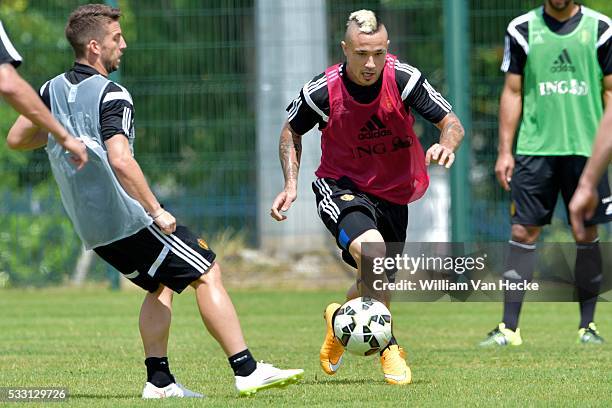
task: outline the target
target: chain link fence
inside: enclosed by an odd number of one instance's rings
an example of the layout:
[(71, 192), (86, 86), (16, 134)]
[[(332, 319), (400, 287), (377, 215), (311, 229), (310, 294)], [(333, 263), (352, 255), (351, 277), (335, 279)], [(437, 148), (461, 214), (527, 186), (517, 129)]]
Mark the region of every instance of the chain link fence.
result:
[[(266, 209), (257, 208), (256, 149), (256, 57), (254, 27), (255, 0), (123, 0), (118, 2), (123, 12), (122, 25), (128, 45), (117, 80), (129, 89), (134, 99), (136, 128), (136, 156), (157, 195), (185, 224), (206, 235), (228, 228), (244, 231), (248, 242), (254, 242), (257, 213)], [(44, 152), (14, 153), (0, 143), (0, 165), (2, 170), (0, 214), (3, 230), (0, 234), (0, 285), (60, 283), (73, 271), (80, 249), (80, 244), (63, 212)], [(498, 70), (502, 59), (505, 28), (510, 20), (542, 2), (531, 0), (469, 0), (470, 32), (465, 34), (470, 47), (472, 124), (470, 176), (472, 192), (471, 215), (472, 235), (475, 240), (506, 240), (509, 232), (509, 197), (497, 185), (493, 172), (497, 141), (497, 108), (504, 75)], [(326, 3), (330, 64), (343, 58), (339, 44), (344, 32), (344, 23), (349, 12), (361, 8), (371, 8), (379, 13), (390, 33), (390, 51), (419, 69), (441, 93), (445, 95), (443, 0), (385, 0), (375, 1), (331, 0)], [(0, 17), (24, 60), (20, 72), (36, 89), (51, 77), (68, 69), (74, 60), (62, 28), (70, 11), (82, 2), (70, 0), (5, 0), (0, 5)], [(438, 130), (417, 117), (417, 131), (426, 147), (437, 138)], [(0, 103), (0, 132), (6, 134), (16, 116), (7, 105)], [(104, 276), (103, 268), (99, 264), (93, 276)]]

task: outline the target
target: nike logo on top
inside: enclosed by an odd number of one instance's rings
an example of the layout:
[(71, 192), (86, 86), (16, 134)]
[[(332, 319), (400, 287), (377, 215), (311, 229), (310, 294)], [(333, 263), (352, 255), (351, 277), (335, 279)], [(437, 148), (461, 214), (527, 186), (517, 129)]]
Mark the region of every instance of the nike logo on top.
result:
[(572, 62), (571, 58), (567, 49), (563, 49), (559, 56), (555, 59), (551, 68), (551, 72), (555, 73), (564, 72), (575, 72), (576, 70)]

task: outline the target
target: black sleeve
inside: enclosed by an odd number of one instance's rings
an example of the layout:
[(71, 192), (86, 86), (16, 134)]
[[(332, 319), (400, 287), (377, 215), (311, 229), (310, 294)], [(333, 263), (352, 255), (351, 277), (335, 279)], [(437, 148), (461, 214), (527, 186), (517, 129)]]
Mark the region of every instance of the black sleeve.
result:
[(22, 61), (21, 57), (14, 47), (4, 29), (2, 22), (0, 20), (0, 65), (6, 63), (11, 63), (14, 67), (18, 67)]
[(507, 28), (504, 41), (504, 50), (503, 61), (501, 67), (501, 71), (508, 73), (523, 75), (527, 59), (527, 52), (524, 47), (527, 47), (529, 32), (529, 13), (516, 18), (510, 22)]
[(40, 89), (39, 93), (42, 100), (48, 109), (51, 110), (50, 102), (49, 85), (49, 81), (48, 81), (44, 83)]
[(323, 73), (316, 76), (303, 87), (298, 97), (293, 100), (286, 109), (288, 113), (288, 122), (295, 133), (302, 135), (306, 133), (318, 124), (319, 129), (323, 129), (327, 124), (329, 113), (329, 99), (326, 75)]
[(395, 62), (395, 74), (396, 84), (404, 104), (404, 108), (408, 111), (412, 108), (420, 114), (426, 120), (434, 124), (439, 122), (451, 111), (452, 107), (428, 82), (418, 69), (406, 63), (399, 62), (399, 60)]
[[(406, 110), (413, 109), (421, 115), (425, 119), (431, 123), (435, 124), (441, 121), (447, 114), (451, 112), (452, 108), (449, 102), (444, 99), (440, 93), (435, 90), (423, 76), (419, 76), (412, 89), (404, 99), (404, 106)], [(398, 76), (396, 74), (396, 81)]]
[(114, 83), (110, 83), (103, 94), (100, 110), (100, 114), (101, 134), (104, 141), (118, 134), (122, 134), (129, 138), (134, 138), (134, 132), (133, 126), (134, 120), (134, 110), (131, 96), (127, 90)]
[(600, 20), (598, 30), (598, 42), (602, 40), (604, 42), (600, 44), (597, 50), (598, 57), (598, 61), (604, 76), (612, 74), (612, 28), (607, 21)]
[(523, 76), (527, 58), (527, 55), (524, 49), (518, 42), (516, 38), (507, 33), (506, 32), (504, 51), (504, 57), (501, 68), (503, 72), (511, 73)]

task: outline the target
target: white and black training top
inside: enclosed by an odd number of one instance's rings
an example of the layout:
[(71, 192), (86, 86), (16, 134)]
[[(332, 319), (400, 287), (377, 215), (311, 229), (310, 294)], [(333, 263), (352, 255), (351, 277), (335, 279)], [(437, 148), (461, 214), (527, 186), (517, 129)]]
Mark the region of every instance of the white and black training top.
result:
[[(578, 25), (585, 14), (592, 16), (598, 20), (598, 28), (597, 49), (598, 61), (604, 76), (612, 74), (612, 22), (610, 18), (602, 14), (581, 5), (578, 13), (567, 20), (562, 22), (543, 12), (543, 17), (546, 24), (551, 31), (559, 35), (565, 35), (571, 33)], [(530, 13), (526, 13), (512, 20), (507, 28), (505, 39), (504, 57), (501, 67), (501, 71), (521, 75), (523, 75), (529, 50), (528, 41), (529, 23)]]
[[(435, 90), (417, 68), (396, 59), (395, 68), (395, 80), (406, 110), (412, 109), (419, 113), (423, 118), (434, 124), (440, 122), (452, 109), (450, 103), (443, 98), (440, 93)], [(321, 73), (305, 84), (299, 94), (286, 109), (288, 113), (288, 121), (293, 131), (299, 134), (304, 134), (318, 124), (320, 130), (326, 127), (330, 111), (326, 73)], [(340, 74), (347, 91), (358, 103), (365, 104), (372, 102), (378, 95), (382, 87), (382, 74), (377, 82), (369, 86), (361, 86), (350, 81), (345, 73), (346, 63), (342, 65)]]
[[(101, 110), (109, 103), (116, 101), (132, 102), (128, 91), (99, 73), (91, 76), (75, 84), (68, 80), (68, 76), (64, 72), (46, 83), (43, 90), (50, 102), (50, 110), (54, 116), (69, 133), (79, 138), (87, 146), (89, 161), (82, 169), (76, 170), (70, 156), (65, 150), (53, 137), (49, 136), (46, 149), (53, 175), (58, 185), (63, 205), (76, 231), (86, 248), (90, 249), (123, 239), (136, 233), (151, 224), (152, 220), (141, 204), (127, 193), (117, 177), (110, 163), (101, 125)], [(121, 138), (128, 136), (129, 149), (133, 152), (134, 139), (130, 131), (131, 115), (128, 110), (124, 115), (123, 133), (114, 137)], [(122, 91), (112, 92), (113, 86), (119, 87)]]
[(0, 22), (0, 65), (7, 63), (11, 64), (15, 67), (19, 66), (22, 60), (22, 58), (13, 45), (10, 40), (7, 34), (1, 20)]
[[(127, 90), (119, 85), (111, 81), (103, 92), (100, 104), (100, 122), (102, 139), (105, 141), (117, 134), (123, 134), (129, 139), (133, 139), (135, 135), (134, 128), (134, 111), (133, 102), (131, 96)], [(77, 84), (90, 77), (99, 74), (94, 68), (80, 63), (76, 63), (69, 71), (64, 74), (67, 80), (73, 84)], [(48, 81), (41, 88), (40, 92), (42, 99), (48, 108), (50, 108), (50, 102), (48, 86)]]

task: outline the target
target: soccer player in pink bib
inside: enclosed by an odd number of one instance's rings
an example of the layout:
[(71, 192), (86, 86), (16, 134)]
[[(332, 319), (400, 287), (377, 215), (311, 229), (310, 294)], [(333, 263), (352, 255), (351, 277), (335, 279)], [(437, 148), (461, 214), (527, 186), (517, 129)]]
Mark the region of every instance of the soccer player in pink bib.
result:
[[(429, 183), (426, 166), (433, 160), (449, 169), (464, 133), (460, 120), (452, 113), (450, 104), (430, 85), (417, 68), (399, 61), (397, 57), (388, 53), (389, 42), (386, 28), (371, 10), (359, 10), (349, 15), (342, 48), (347, 61), (328, 68), (305, 85), (298, 96), (287, 108), (288, 118), (280, 135), (280, 156), (286, 185), (272, 203), (271, 216), (279, 222), (287, 218), (282, 212), (288, 211), (296, 197), (302, 136), (317, 124), (322, 133), (321, 143), (322, 151), (321, 161), (312, 187), (317, 199), (317, 209), (322, 221), (335, 238), (345, 262), (358, 269), (357, 282), (348, 290), (347, 299), (357, 298), (367, 289), (361, 279), (362, 243), (405, 242), (408, 213), (407, 204), (423, 196)], [(410, 383), (412, 378), (403, 350), (394, 338), (380, 353), (385, 382), (400, 385)], [(344, 347), (333, 335), (332, 322), (340, 303), (327, 305), (324, 315), (327, 327), (325, 339), (320, 352), (321, 367), (326, 374), (333, 375), (341, 365)], [(413, 128), (413, 109), (441, 130), (440, 141), (429, 148), (426, 155)], [(391, 273), (387, 279), (394, 280)]]

